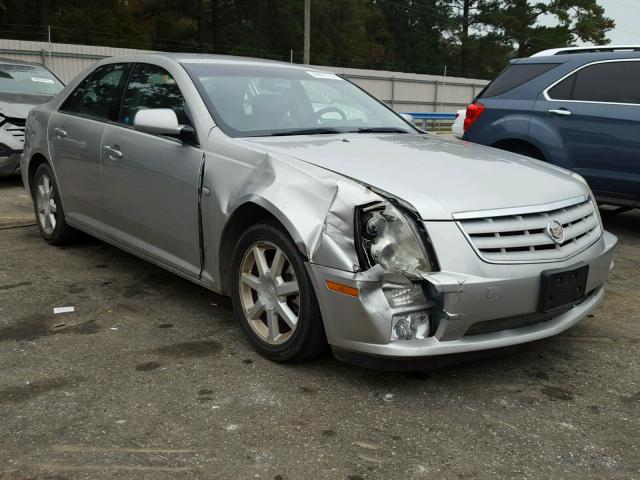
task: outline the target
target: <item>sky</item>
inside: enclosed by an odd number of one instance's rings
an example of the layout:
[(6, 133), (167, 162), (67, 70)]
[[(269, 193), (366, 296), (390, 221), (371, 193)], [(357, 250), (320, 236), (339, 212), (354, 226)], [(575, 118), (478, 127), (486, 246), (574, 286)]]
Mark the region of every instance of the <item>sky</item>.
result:
[(640, 0), (598, 0), (598, 3), (604, 7), (606, 15), (614, 20), (616, 24), (616, 28), (608, 33), (608, 37), (613, 44), (629, 44), (640, 45), (640, 29), (636, 28), (638, 24), (637, 20), (640, 15)]
[[(636, 45), (640, 45), (640, 29), (637, 28), (637, 18), (640, 17), (640, 0), (597, 0), (596, 2), (605, 8), (605, 15), (615, 21), (616, 25), (615, 29), (607, 33), (607, 37), (610, 39), (612, 44)], [(544, 25), (552, 25), (555, 21), (555, 17), (549, 15), (547, 18), (542, 17), (539, 22)], [(578, 41), (576, 45), (589, 45), (584, 42)], [(540, 0), (528, 0), (533, 4)]]

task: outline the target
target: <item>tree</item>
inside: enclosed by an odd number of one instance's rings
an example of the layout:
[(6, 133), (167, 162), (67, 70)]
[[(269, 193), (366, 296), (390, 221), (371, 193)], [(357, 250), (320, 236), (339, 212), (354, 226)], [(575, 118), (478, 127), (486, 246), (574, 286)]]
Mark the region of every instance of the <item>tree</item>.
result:
[[(526, 56), (543, 49), (567, 46), (579, 41), (607, 44), (606, 33), (615, 26), (595, 0), (312, 0), (311, 62), (315, 64), (387, 69), (421, 73), (441, 74), (446, 64), (449, 75), (491, 78), (514, 56)], [(302, 62), (303, 26), (303, 0), (0, 0), (0, 21), (4, 37), (46, 41), (49, 24), (52, 28), (53, 40), (59, 42), (105, 45), (169, 51), (187, 51), (221, 53), (289, 60), (292, 49), (295, 62)]]
[(451, 63), (450, 48), (450, 40), (442, 34), (453, 28), (453, 20), (451, 16), (451, 8), (448, 0), (372, 0), (384, 16), (390, 36), (390, 41), (387, 47), (388, 57), (387, 68), (420, 73), (440, 74), (444, 66)]
[[(504, 41), (511, 42), (514, 46), (518, 57), (528, 56), (539, 50), (568, 46), (579, 40), (601, 44), (608, 43), (606, 33), (616, 25), (613, 20), (604, 16), (604, 9), (594, 0), (552, 0), (547, 3), (530, 3), (526, 0), (486, 0), (478, 17), (478, 21), (500, 35)], [(542, 16), (548, 20), (550, 16), (555, 22), (550, 26), (539, 23)]]
[(127, 2), (123, 0), (50, 0), (49, 17), (40, 18), (39, 23), (44, 27), (51, 25), (53, 40), (57, 42), (70, 43), (78, 43), (136, 48), (146, 48), (150, 46), (148, 38), (138, 27), (135, 22), (135, 18), (127, 8)]
[(469, 56), (470, 44), (473, 40), (469, 31), (479, 23), (478, 14), (481, 10), (484, 4), (483, 0), (451, 0), (451, 5), (456, 14), (454, 18), (459, 25), (459, 30), (454, 29), (454, 33), (458, 34), (460, 45), (460, 52), (459, 56), (460, 60), (460, 76), (466, 76), (469, 69)]

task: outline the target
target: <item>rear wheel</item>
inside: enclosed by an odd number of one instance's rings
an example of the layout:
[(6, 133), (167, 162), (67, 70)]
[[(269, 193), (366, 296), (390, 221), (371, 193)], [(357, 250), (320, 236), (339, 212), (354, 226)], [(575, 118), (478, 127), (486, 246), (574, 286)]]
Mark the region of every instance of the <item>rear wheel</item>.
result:
[(261, 223), (251, 227), (241, 235), (234, 252), (233, 259), (232, 297), (236, 316), (241, 326), (256, 350), (269, 359), (280, 362), (300, 360), (317, 356), (326, 351), (327, 345), (320, 312), (310, 279), (306, 271), (303, 258), (289, 237), (275, 223)]
[(77, 232), (66, 224), (62, 207), (59, 198), (59, 190), (49, 164), (42, 164), (37, 169), (33, 177), (32, 190), (32, 195), (38, 227), (43, 238), (49, 243), (53, 245), (61, 245), (67, 243), (74, 238)]

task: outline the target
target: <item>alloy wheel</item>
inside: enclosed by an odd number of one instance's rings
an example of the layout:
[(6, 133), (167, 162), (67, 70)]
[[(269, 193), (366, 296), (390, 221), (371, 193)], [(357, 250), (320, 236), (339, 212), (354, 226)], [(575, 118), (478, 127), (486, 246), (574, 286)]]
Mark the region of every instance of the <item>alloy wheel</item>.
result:
[(57, 205), (55, 199), (54, 187), (49, 176), (46, 174), (40, 175), (36, 190), (36, 203), (39, 223), (46, 235), (52, 235), (56, 226), (56, 219)]
[(299, 286), (294, 269), (282, 249), (270, 242), (260, 241), (252, 245), (245, 253), (240, 266), (239, 284), (240, 300), (245, 318), (253, 331), (263, 341), (273, 345), (278, 345), (284, 343), (291, 338), (297, 327), (300, 308), (300, 295)]

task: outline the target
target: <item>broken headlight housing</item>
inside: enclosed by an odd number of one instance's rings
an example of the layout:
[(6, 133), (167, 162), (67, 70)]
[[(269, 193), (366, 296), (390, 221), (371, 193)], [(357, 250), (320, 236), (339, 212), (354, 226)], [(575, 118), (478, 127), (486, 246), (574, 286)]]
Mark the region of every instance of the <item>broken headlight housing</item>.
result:
[(424, 339), (432, 333), (429, 311), (432, 305), (426, 297), (420, 273), (430, 272), (437, 269), (429, 240), (425, 232), (420, 229), (417, 216), (412, 219), (412, 213), (399, 205), (390, 201), (384, 201), (356, 207), (355, 216), (356, 244), (361, 268), (368, 269), (378, 265), (384, 272), (382, 283), (382, 290), (393, 312), (390, 325), (390, 341)]
[(358, 247), (358, 255), (362, 268), (370, 268), (377, 264), (381, 266), (386, 273), (404, 274), (416, 278), (420, 272), (429, 272), (433, 270), (432, 260), (429, 256), (422, 237), (417, 227), (416, 222), (401, 211), (401, 207), (396, 206), (389, 202), (380, 202), (356, 208), (356, 233), (359, 238)]

